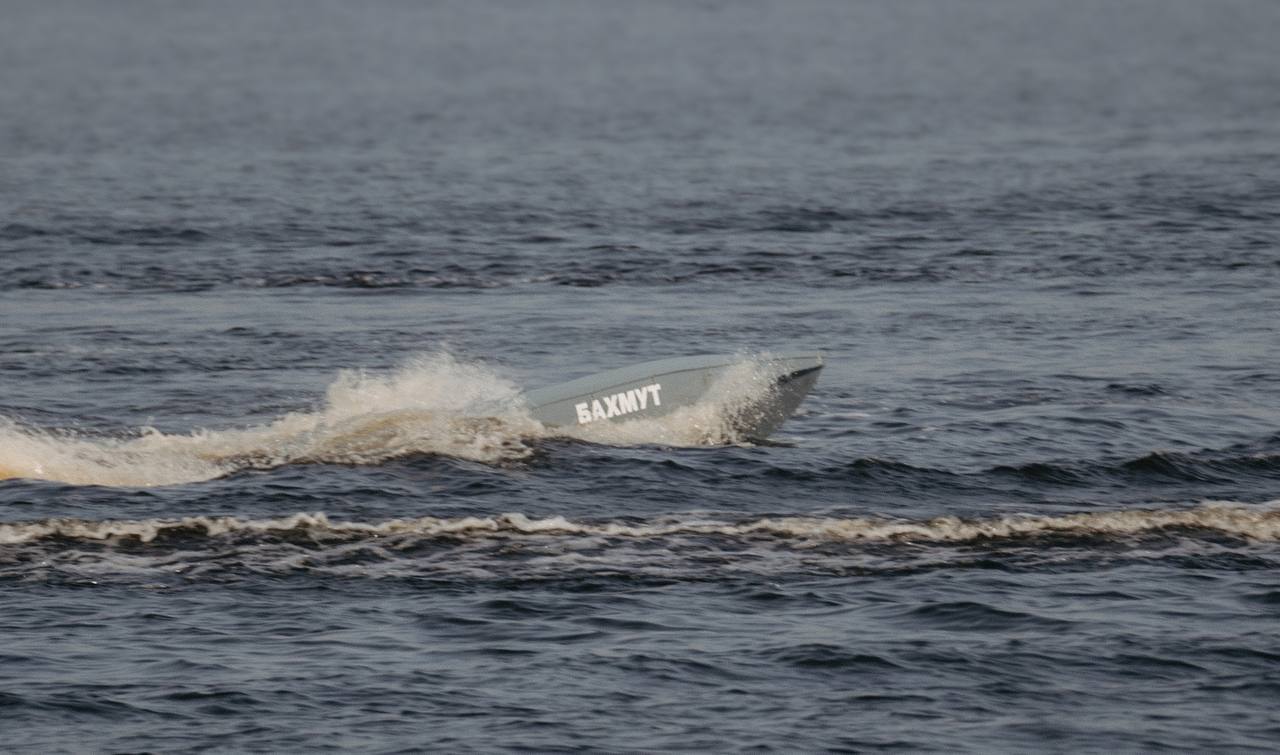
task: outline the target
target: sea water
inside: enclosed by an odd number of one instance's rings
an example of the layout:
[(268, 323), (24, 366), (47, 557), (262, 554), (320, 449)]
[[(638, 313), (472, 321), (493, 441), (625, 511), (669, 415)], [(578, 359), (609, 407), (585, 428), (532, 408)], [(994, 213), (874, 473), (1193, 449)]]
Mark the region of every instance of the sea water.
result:
[[(1280, 5), (1262, 0), (1087, 2), (431, 2), (112, 3), (14, 1), (0, 17), (0, 732), (15, 751), (914, 751), (1272, 749), (1280, 733), (1272, 701), (1280, 671), (1280, 295)], [(523, 390), (670, 355), (822, 351), (827, 362), (813, 393), (767, 445), (726, 435), (714, 402), (660, 421), (576, 432), (539, 425), (520, 401)]]

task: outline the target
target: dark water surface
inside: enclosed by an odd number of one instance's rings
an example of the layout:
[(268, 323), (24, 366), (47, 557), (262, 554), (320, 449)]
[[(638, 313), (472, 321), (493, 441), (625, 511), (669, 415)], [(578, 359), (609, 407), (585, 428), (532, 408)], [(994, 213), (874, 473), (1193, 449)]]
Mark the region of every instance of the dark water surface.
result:
[[(1082, 2), (1003, 0), (891, 2), (14, 2), (0, 24), (0, 649), (1, 746), (21, 751), (792, 750), (1087, 751), (1272, 749), (1280, 739), (1280, 295), (1280, 5), (1267, 0)], [(520, 410), (519, 389), (682, 353), (821, 350), (829, 361), (815, 392), (769, 446), (740, 445), (678, 421), (626, 436), (556, 437)]]

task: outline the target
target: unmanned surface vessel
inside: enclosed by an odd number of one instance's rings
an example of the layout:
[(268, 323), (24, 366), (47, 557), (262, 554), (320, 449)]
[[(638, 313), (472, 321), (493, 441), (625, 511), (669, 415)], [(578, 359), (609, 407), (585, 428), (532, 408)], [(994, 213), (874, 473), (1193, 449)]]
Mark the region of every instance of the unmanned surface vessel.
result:
[(779, 427), (797, 408), (816, 381), (824, 362), (820, 353), (778, 355), (752, 359), (732, 354), (687, 356), (653, 361), (618, 369), (527, 392), (524, 397), (533, 417), (549, 427), (571, 427), (601, 422), (619, 422), (664, 416), (686, 407), (712, 402), (724, 408), (727, 425), (745, 439), (762, 440)]

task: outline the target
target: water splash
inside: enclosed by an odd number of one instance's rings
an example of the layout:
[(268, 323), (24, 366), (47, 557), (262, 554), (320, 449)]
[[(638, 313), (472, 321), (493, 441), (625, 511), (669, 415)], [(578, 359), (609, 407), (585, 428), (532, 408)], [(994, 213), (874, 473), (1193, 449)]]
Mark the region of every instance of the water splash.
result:
[(446, 353), (420, 357), (386, 376), (344, 370), (329, 387), (320, 409), (287, 414), (268, 424), (241, 429), (168, 434), (149, 428), (132, 438), (94, 438), (45, 431), (0, 419), (0, 477), (52, 480), (81, 485), (128, 486), (158, 486), (210, 480), (245, 468), (270, 468), (292, 463), (374, 464), (410, 454), (441, 454), (489, 463), (523, 458), (532, 452), (527, 440), (543, 433), (541, 427), (520, 408), (518, 387), (481, 366), (461, 362)]
[(386, 375), (344, 370), (329, 387), (319, 410), (289, 413), (268, 424), (239, 429), (170, 434), (147, 428), (128, 438), (89, 437), (25, 426), (0, 417), (0, 477), (48, 480), (80, 485), (143, 487), (171, 485), (211, 480), (245, 469), (268, 469), (295, 463), (373, 465), (409, 455), (435, 454), (492, 464), (518, 461), (530, 455), (538, 439), (562, 435), (610, 445), (657, 444), (683, 446), (742, 443), (730, 421), (734, 413), (769, 390), (772, 382), (761, 361), (747, 359), (726, 371), (709, 392), (707, 400), (660, 418), (568, 428), (547, 428), (530, 417), (522, 402), (520, 389), (488, 368), (441, 353), (419, 357)]
[(558, 430), (559, 434), (601, 444), (620, 445), (657, 444), (675, 446), (694, 446), (744, 444), (750, 441), (737, 429), (743, 424), (733, 421), (740, 413), (752, 411), (775, 389), (777, 372), (768, 367), (770, 356), (766, 354), (744, 355), (739, 362), (726, 368), (708, 388), (704, 399), (693, 405), (680, 408), (668, 415), (654, 418), (637, 418), (622, 422), (596, 422)]

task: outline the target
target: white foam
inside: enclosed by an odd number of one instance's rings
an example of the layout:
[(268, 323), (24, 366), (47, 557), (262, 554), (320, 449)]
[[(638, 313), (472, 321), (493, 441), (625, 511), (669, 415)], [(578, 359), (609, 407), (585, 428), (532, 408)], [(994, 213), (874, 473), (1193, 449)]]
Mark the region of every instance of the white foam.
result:
[(270, 423), (241, 429), (168, 434), (150, 428), (131, 438), (93, 438), (33, 429), (0, 417), (0, 478), (42, 479), (80, 485), (143, 487), (181, 484), (213, 479), (247, 468), (270, 468), (293, 463), (377, 464), (411, 454), (439, 454), (487, 463), (500, 463), (524, 458), (532, 452), (531, 440), (552, 435), (568, 435), (593, 442), (618, 445), (653, 444), (687, 446), (741, 442), (728, 420), (732, 413), (771, 389), (770, 375), (758, 361), (746, 360), (728, 370), (708, 393), (707, 401), (663, 417), (549, 430), (531, 418), (521, 402), (519, 388), (488, 369), (441, 353), (419, 357), (388, 375), (344, 370), (329, 387), (319, 410), (289, 413)]
[(145, 429), (139, 437), (119, 439), (82, 437), (51, 433), (0, 419), (0, 476), (52, 480), (74, 484), (139, 487), (178, 484), (212, 479), (249, 467), (272, 467), (295, 462), (374, 464), (408, 454), (442, 454), (491, 463), (520, 458), (532, 451), (525, 441), (543, 431), (519, 406), (517, 386), (478, 365), (462, 363), (445, 353), (417, 358), (389, 375), (374, 375), (359, 371), (343, 371), (328, 388), (323, 406), (315, 411), (290, 413), (268, 424), (243, 429), (170, 434)]
[(240, 534), (281, 534), (300, 531), (313, 540), (392, 537), (425, 538), (444, 536), (466, 540), (521, 537), (659, 539), (687, 536), (720, 536), (748, 539), (762, 538), (783, 540), (796, 545), (847, 542), (899, 542), (947, 544), (1034, 538), (1047, 535), (1130, 537), (1177, 529), (1224, 534), (1260, 542), (1280, 542), (1280, 500), (1255, 506), (1215, 501), (1186, 509), (1137, 509), (1044, 516), (1004, 516), (985, 519), (938, 518), (927, 520), (894, 520), (872, 517), (768, 517), (735, 522), (676, 517), (644, 523), (575, 521), (559, 515), (535, 519), (519, 513), (448, 518), (427, 517), (369, 522), (331, 520), (323, 513), (298, 513), (286, 517), (262, 519), (196, 516), (177, 519), (105, 520), (52, 519), (35, 522), (0, 524), (0, 544), (16, 544), (56, 537), (84, 540), (134, 539), (148, 544), (163, 535), (183, 533), (211, 538)]

